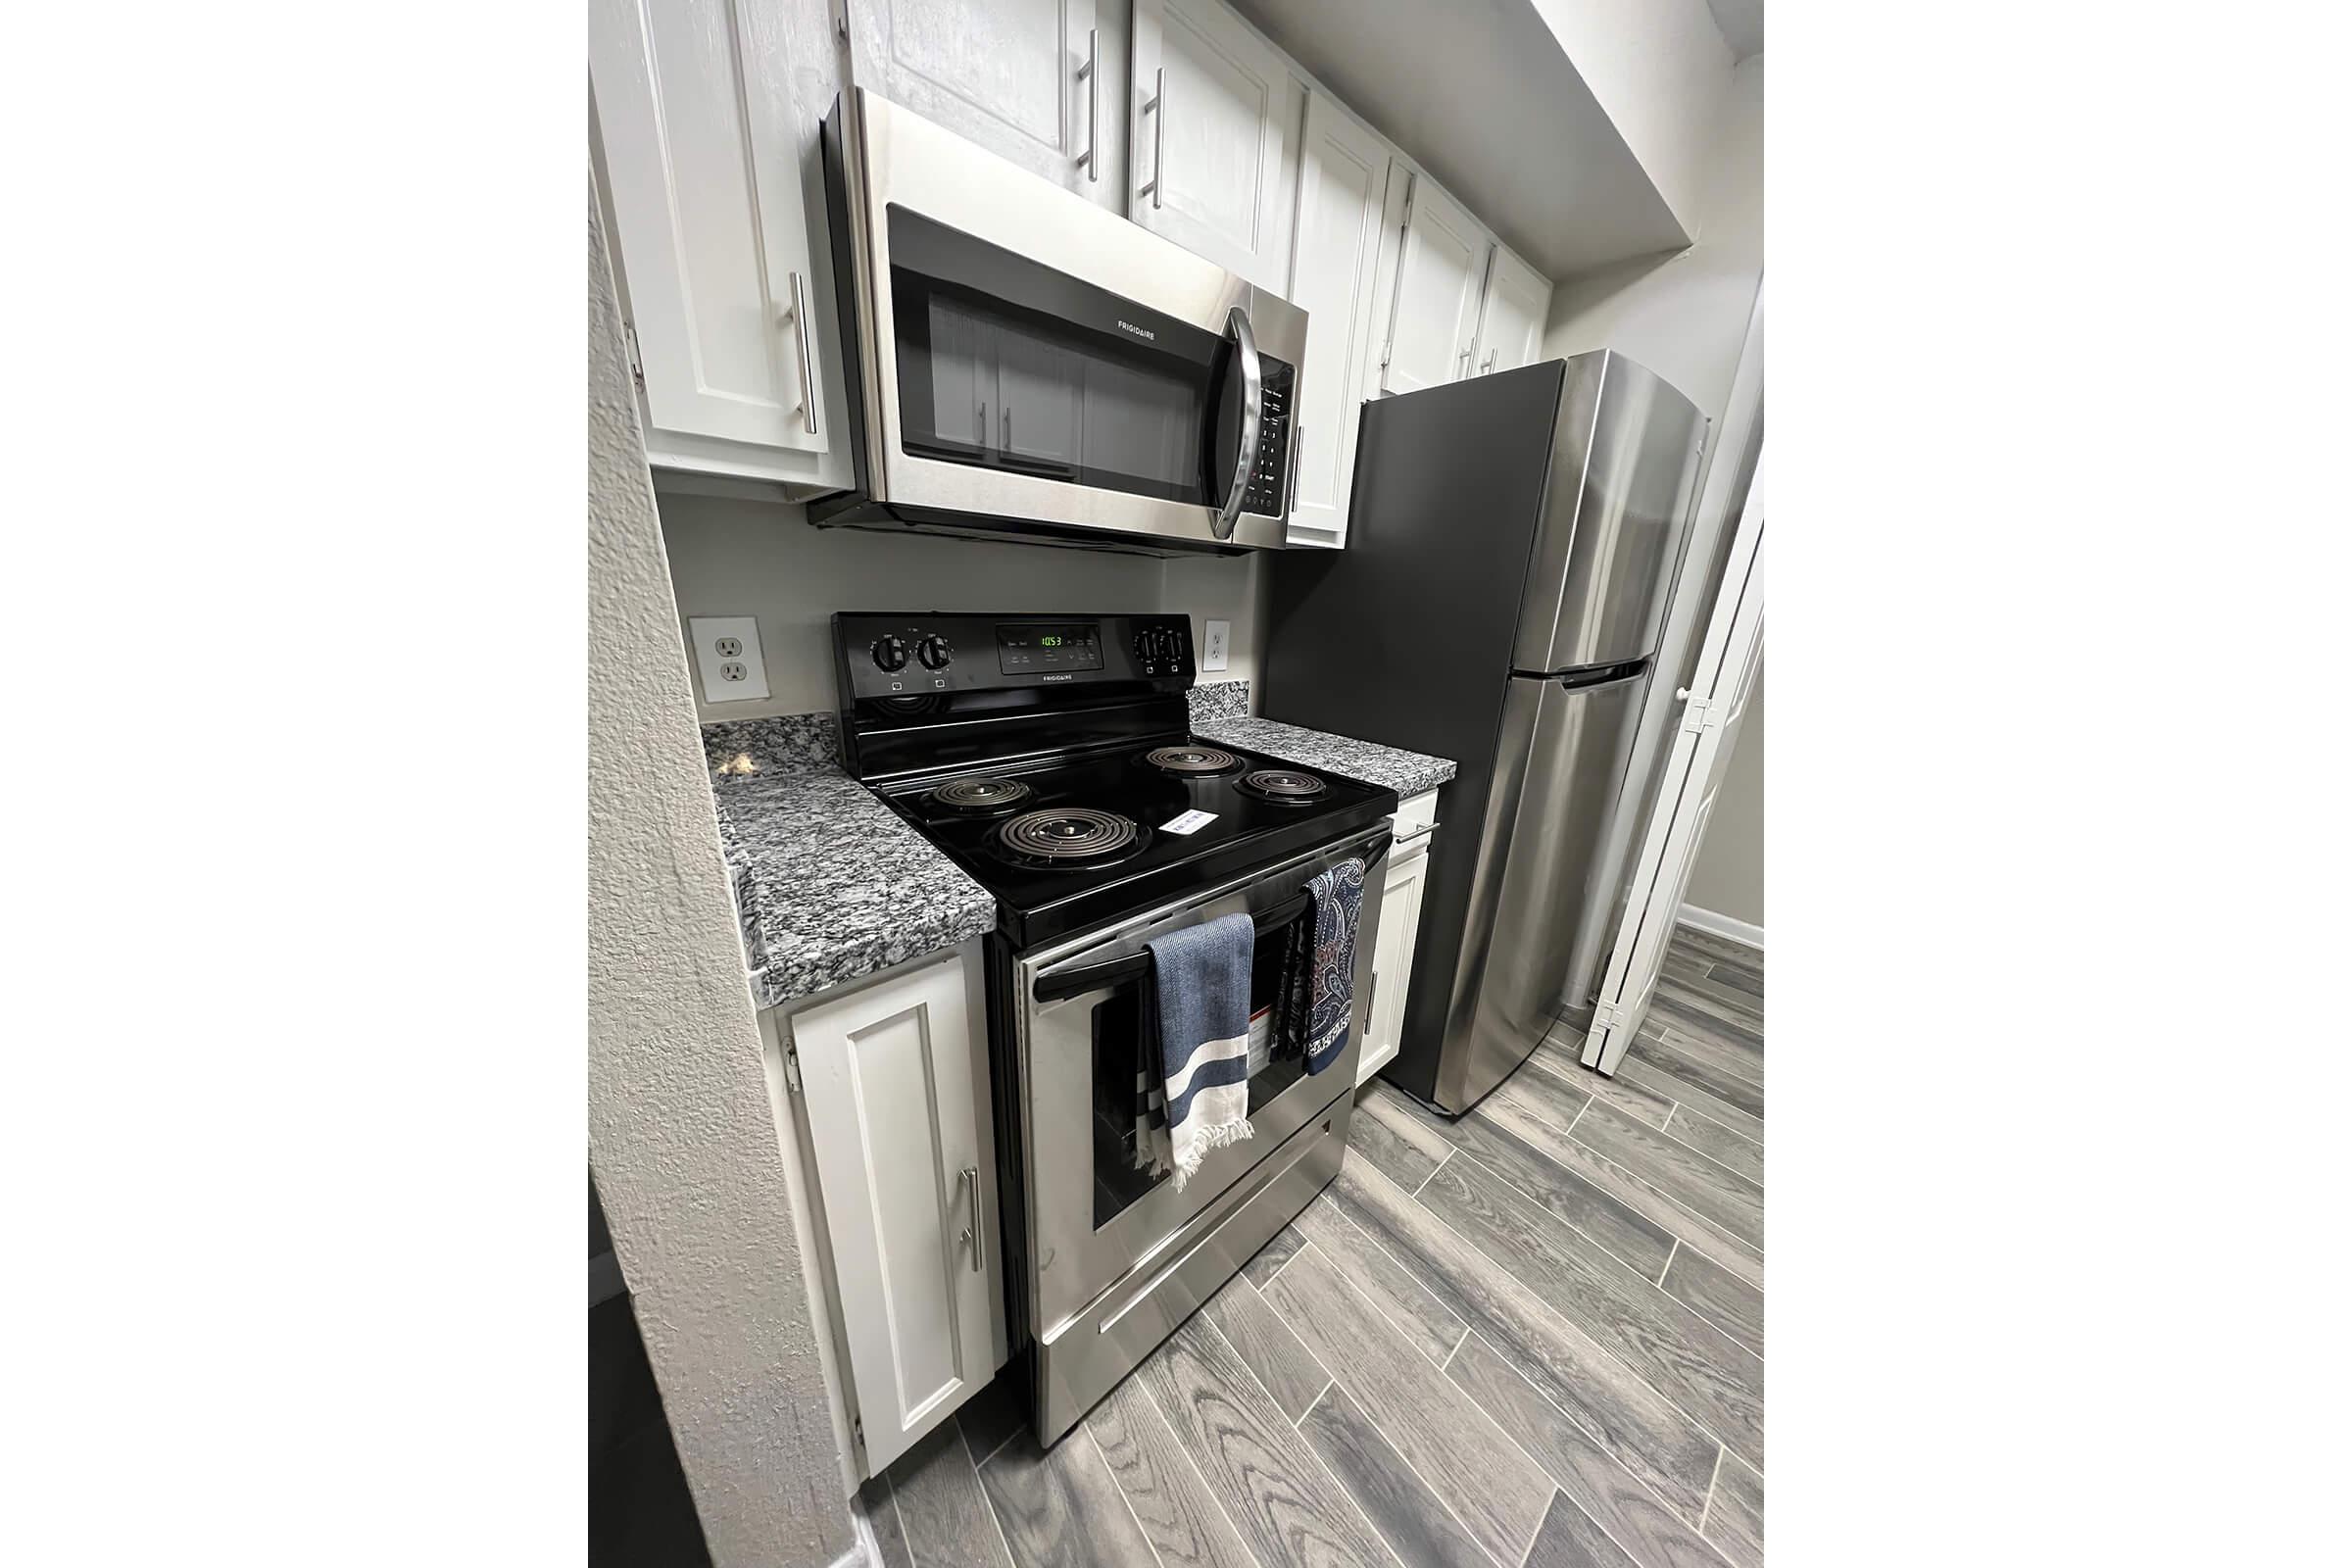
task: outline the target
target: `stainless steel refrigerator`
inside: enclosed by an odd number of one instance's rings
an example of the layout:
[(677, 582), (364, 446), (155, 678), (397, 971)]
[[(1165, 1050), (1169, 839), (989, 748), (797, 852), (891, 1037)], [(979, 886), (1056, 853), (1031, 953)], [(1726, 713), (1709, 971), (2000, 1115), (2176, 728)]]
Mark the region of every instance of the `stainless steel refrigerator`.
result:
[(1615, 813), (1643, 809), (1652, 781), (1634, 756), (1637, 727), (1693, 511), (1705, 419), (1672, 385), (1621, 355), (1602, 350), (1366, 404), (1345, 550), (1285, 552), (1274, 560), (1262, 715), (1446, 757), (1460, 769), (1443, 791), (1398, 1054), (1382, 1076), (1449, 1114), (1466, 1110), (1530, 1055), (1563, 1004), (1589, 1001), (1622, 902), (1626, 865), (1603, 863)]

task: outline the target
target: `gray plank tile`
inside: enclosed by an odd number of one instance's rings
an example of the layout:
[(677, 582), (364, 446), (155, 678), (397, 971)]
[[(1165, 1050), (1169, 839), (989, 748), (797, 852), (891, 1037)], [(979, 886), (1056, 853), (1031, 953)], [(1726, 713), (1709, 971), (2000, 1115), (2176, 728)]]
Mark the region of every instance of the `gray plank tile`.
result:
[(1307, 1414), (1299, 1428), (1330, 1470), (1339, 1478), (1403, 1564), (1458, 1565), (1462, 1568), (1494, 1568), (1494, 1562), (1458, 1520), (1396, 1451), (1341, 1387), (1335, 1384)]
[(1764, 1353), (1764, 1292), (1694, 1250), (1679, 1249), (1662, 1281), (1663, 1290), (1759, 1355)]
[[(1708, 1064), (1689, 1053), (1687, 1037), (1670, 1026), (1662, 1025), (1654, 1011), (1628, 1052), (1627, 1061), (1637, 1055), (1671, 1078), (1761, 1120), (1765, 1113), (1761, 1086)], [(1686, 1097), (1663, 1086), (1658, 1087), (1679, 1101)]]
[(1410, 1352), (1403, 1339), (1312, 1245), (1269, 1288), (1266, 1300), (1279, 1308), (1384, 1437), (1457, 1514), (1472, 1537), (1504, 1563), (1516, 1562), (1533, 1539), (1551, 1494), (1551, 1483), (1492, 1419), (1440, 1370)]
[(914, 1568), (913, 1560), (906, 1540), (899, 1512), (886, 1479), (878, 1478), (867, 1493), (867, 1516), (874, 1533), (883, 1568)]
[(1519, 1073), (1523, 1076), (1529, 1068), (1555, 1078), (1565, 1089), (1598, 1099), (1644, 1122), (1662, 1127), (1666, 1123), (1673, 1102), (1671, 1097), (1626, 1079), (1622, 1074), (1612, 1079), (1583, 1065), (1579, 1059), (1584, 1040), (1583, 1032), (1563, 1023), (1555, 1026)]
[(1592, 1435), (1544, 1395), (1475, 1332), (1448, 1364), (1448, 1376), (1482, 1404), (1546, 1471), (1576, 1505), (1629, 1550), (1644, 1568), (1722, 1568), (1721, 1559), (1694, 1529), (1644, 1487)]
[(1347, 1218), (1328, 1195), (1319, 1197), (1297, 1221), (1305, 1235), (1341, 1271), (1431, 1363), (1442, 1366), (1467, 1332), (1466, 1324), (1421, 1285), (1415, 1275)]
[(1230, 1283), (1205, 1304), (1206, 1313), (1294, 1425), (1332, 1379), (1330, 1374), (1251, 1285), (1240, 1280)]
[(1643, 1055), (1654, 1042), (1639, 1037), (1620, 1063), (1615, 1080), (1652, 1091), (1675, 1102), (1689, 1104), (1710, 1119), (1762, 1145), (1765, 1141), (1763, 1120), (1758, 1114), (1742, 1110), (1657, 1067)]
[(1042, 1451), (1033, 1432), (1025, 1431), (1008, 1442), (978, 1470), (983, 1487), (1019, 1568), (1089, 1568), (1102, 1563), (1148, 1563), (1153, 1550), (1134, 1518), (1106, 1462), (1094, 1443), (1082, 1432), (1073, 1432), (1050, 1452)]
[(1764, 950), (1716, 933), (1702, 930), (1687, 924), (1678, 924), (1670, 947), (1689, 953), (1698, 953), (1750, 965), (1761, 970), (1764, 962)]
[(1236, 1353), (1206, 1319), (1197, 1314), (1173, 1335), (1137, 1373), (1238, 1530), (1266, 1568), (1350, 1562), (1387, 1565), (1395, 1560), (1300, 1435), (1287, 1421)]
[(1567, 1122), (1513, 1079), (1493, 1094), (1469, 1119), (1484, 1118), (1508, 1131), (1563, 1168), (1578, 1175), (1652, 1222), (1674, 1232), (1686, 1248), (1694, 1247), (1760, 1289), (1764, 1277), (1761, 1251), (1699, 1217), (1664, 1194), (1568, 1135)]
[(1764, 1183), (1764, 1166), (1761, 1147), (1686, 1106), (1678, 1104), (1665, 1129), (1668, 1135), (1761, 1187)]
[(1555, 1501), (1527, 1555), (1524, 1568), (1641, 1568), (1640, 1564), (1563, 1494), (1555, 1494)]
[(1675, 1234), (1645, 1217), (1582, 1177), (1568, 1171), (1476, 1110), (1444, 1129), (1466, 1153), (1617, 1257), (1642, 1277), (1654, 1280), (1667, 1264)]
[(1132, 1377), (1116, 1387), (1086, 1418), (1087, 1435), (1098, 1445), (1141, 1529), (1152, 1544), (1161, 1568), (1258, 1568), (1255, 1559), (1140, 1379)]
[(1764, 1479), (1728, 1453), (1716, 1482), (1704, 1528), (1705, 1535), (1741, 1568), (1760, 1568), (1764, 1560)]
[(1305, 1242), (1295, 1225), (1287, 1225), (1243, 1267), (1242, 1274), (1253, 1286), (1261, 1288)]
[(1348, 1143), (1349, 1151), (1363, 1156), (1407, 1192), (1414, 1190), (1453, 1152), (1450, 1145), (1404, 1115), (1398, 1107), (1401, 1095), (1376, 1083), (1355, 1106)]
[[(1764, 1004), (1760, 990), (1729, 984), (1717, 977), (1719, 973), (1750, 973), (1718, 962), (1701, 969), (1662, 970), (1660, 990), (1669, 990), (1677, 1001), (1719, 1017), (1757, 1037), (1760, 1050)], [(1760, 977), (1753, 982), (1760, 988)]]
[(1021, 1363), (1017, 1359), (1000, 1371), (991, 1383), (957, 1409), (955, 1420), (961, 1427), (967, 1447), (976, 1464), (984, 1461), (1027, 1424), (1026, 1396), (1018, 1381)]
[(1763, 1250), (1763, 1194), (1758, 1187), (1655, 1129), (1651, 1129), (1605, 1106), (1590, 1106), (1571, 1129), (1570, 1136), (1659, 1190), (1689, 1209), (1758, 1250)]
[(1764, 1366), (1760, 1358), (1652, 1282), (1637, 1274), (1471, 1160), (1452, 1162), (1425, 1187), (1418, 1200), (1719, 1439), (1759, 1464), (1763, 1448)]
[(1703, 1503), (1718, 1445), (1680, 1410), (1492, 1259), (1374, 1170), (1344, 1167), (1331, 1189), (1344, 1214), (1414, 1271), (1426, 1288), (1491, 1342), (1623, 1463), (1694, 1524)]
[(1670, 1044), (1709, 1069), (1760, 1089), (1766, 1085), (1764, 1054), (1760, 1036), (1743, 1026), (1724, 1019), (1688, 1002), (1684, 994), (1669, 982), (1662, 982), (1654, 996), (1643, 1028), (1656, 1037), (1667, 1038)]
[(956, 1423), (948, 1419), (900, 1457), (887, 1471), (906, 1542), (913, 1560), (922, 1565), (993, 1565), (997, 1568), (1011, 1568), (1011, 1560)]
[(1760, 969), (1739, 963), (1724, 961), (1711, 965), (1706, 972), (1707, 978), (1728, 989), (1741, 992), (1756, 998), (1760, 1004), (1764, 991), (1763, 977)]

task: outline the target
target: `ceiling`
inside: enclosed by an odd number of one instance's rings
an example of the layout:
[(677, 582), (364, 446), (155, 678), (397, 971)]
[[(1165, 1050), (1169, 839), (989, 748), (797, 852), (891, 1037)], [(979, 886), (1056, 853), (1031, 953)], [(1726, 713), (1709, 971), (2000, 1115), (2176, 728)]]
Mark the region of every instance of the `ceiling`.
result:
[(1718, 28), (1738, 62), (1762, 52), (1764, 45), (1764, 0), (1707, 0)]

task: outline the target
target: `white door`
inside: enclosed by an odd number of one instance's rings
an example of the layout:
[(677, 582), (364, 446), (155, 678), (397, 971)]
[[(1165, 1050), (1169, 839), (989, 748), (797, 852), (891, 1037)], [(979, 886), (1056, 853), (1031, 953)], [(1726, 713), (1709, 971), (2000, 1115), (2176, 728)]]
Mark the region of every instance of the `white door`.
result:
[(1300, 180), (1290, 299), (1308, 313), (1308, 336), (1301, 384), (1296, 396), (1293, 438), (1301, 445), (1289, 534), (1290, 544), (1342, 545), (1345, 540), (1361, 404), (1370, 394), (1380, 327), (1377, 285), (1390, 154), (1387, 144), (1325, 92), (1313, 91), (1307, 100), (1300, 156)]
[(1551, 284), (1507, 249), (1496, 244), (1486, 292), (1477, 355), (1479, 373), (1507, 370), (1531, 364), (1542, 358), (1542, 347)]
[(1366, 1033), (1357, 1072), (1357, 1085), (1365, 1083), (1397, 1053), (1414, 956), (1428, 869), (1429, 843), (1426, 834), (1419, 843), (1396, 850), (1388, 865), (1377, 930), (1366, 1017)]
[(1386, 354), (1379, 386), (1388, 393), (1404, 393), (1468, 375), (1493, 240), (1482, 225), (1427, 175), (1407, 172), (1404, 199), (1403, 243), (1396, 267)]
[(649, 449), (662, 464), (667, 436), (721, 441), (747, 448), (821, 454), (831, 441), (818, 389), (823, 382), (807, 220), (789, 75), (764, 18), (740, 16), (732, 0), (590, 0), (591, 77), (617, 254), (647, 404)]
[(1764, 613), (1764, 465), (1759, 455), (1715, 607), (1637, 865), (1626, 912), (1598, 993), (1594, 1019), (1580, 1056), (1583, 1062), (1612, 1074), (1641, 1026), (1654, 992), (1688, 881), (1730, 759), (1761, 657)]
[(1289, 296), (1294, 156), (1302, 93), (1280, 55), (1217, 0), (1136, 0), (1133, 10), (1129, 210), (1135, 220), (1277, 295)]
[(1119, 211), (1124, 198), (1116, 153), (1125, 99), (1118, 83), (1105, 80), (1103, 72), (1118, 69), (1117, 38), (1099, 28), (1096, 0), (845, 0), (852, 23), (851, 80), (1028, 171)]
[(952, 956), (799, 1014), (788, 1022), (797, 1055), (868, 1472), (878, 1472), (992, 1378), (1006, 1356), (985, 1027), (960, 956)]

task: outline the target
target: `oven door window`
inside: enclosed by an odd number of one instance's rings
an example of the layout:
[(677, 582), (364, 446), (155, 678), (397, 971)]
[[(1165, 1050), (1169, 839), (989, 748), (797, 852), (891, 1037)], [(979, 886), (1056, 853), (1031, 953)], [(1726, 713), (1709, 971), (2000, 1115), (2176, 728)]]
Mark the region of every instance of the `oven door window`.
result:
[(887, 209), (902, 446), (908, 455), (1173, 501), (1215, 505), (1226, 481), (1212, 478), (1212, 433), (1233, 349), (1227, 338), (1161, 315), (894, 205)]
[[(1150, 1005), (1150, 988), (1139, 982), (1121, 986), (1094, 1005), (1092, 1021), (1094, 1224), (1099, 1231), (1168, 1179), (1154, 1171), (1137, 1121), (1139, 1064), (1143, 1061), (1143, 1007)], [(1251, 978), (1251, 1019), (1248, 1106), (1250, 1117), (1304, 1076), (1304, 1058), (1278, 1049), (1282, 1025), (1281, 983), (1291, 924), (1260, 932)]]

